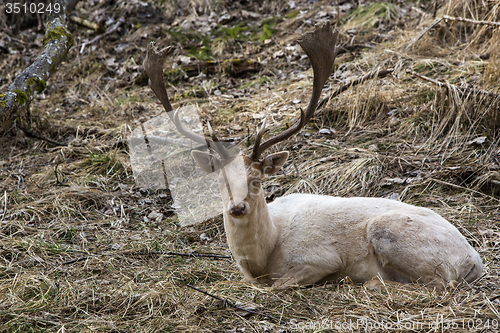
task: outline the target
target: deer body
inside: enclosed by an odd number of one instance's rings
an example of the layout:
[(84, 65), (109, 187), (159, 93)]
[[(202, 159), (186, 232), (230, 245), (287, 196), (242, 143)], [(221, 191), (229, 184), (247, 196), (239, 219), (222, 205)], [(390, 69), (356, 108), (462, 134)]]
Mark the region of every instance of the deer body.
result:
[[(315, 28), (314, 32), (304, 34), (300, 43), (311, 62), (314, 74), (312, 94), (308, 107), (294, 125), (261, 143), (265, 128), (265, 120), (255, 139), (253, 150), (250, 154), (233, 156), (222, 146), (209, 127), (213, 139), (204, 137), (186, 128), (180, 121), (178, 111), (173, 114), (163, 78), (162, 64), (170, 48), (157, 51), (150, 44), (144, 64), (151, 86), (180, 133), (200, 144), (204, 144), (219, 155), (193, 150), (192, 155), (198, 165), (207, 172), (219, 171), (219, 181), (224, 207), (224, 224), (228, 242), (234, 257), (246, 279), (278, 287), (297, 284), (304, 285), (333, 281), (348, 277), (355, 282), (366, 282), (379, 275), (384, 279), (401, 282), (417, 282), (442, 287), (464, 280), (470, 282), (480, 277), (483, 267), (480, 256), (467, 242), (465, 238), (453, 225), (437, 214), (430, 210), (387, 199), (375, 198), (343, 198), (305, 194), (295, 194), (276, 199), (273, 203), (267, 204), (261, 184), (264, 176), (276, 173), (284, 164), (288, 157), (288, 152), (280, 152), (261, 157), (262, 153), (271, 146), (296, 134), (311, 119), (318, 104), (322, 89), (334, 68), (333, 64), (338, 51), (338, 31), (333, 32), (329, 23)], [(232, 162), (241, 157), (243, 168), (231, 168)]]
[(307, 194), (293, 194), (278, 199), (266, 206), (263, 196), (255, 200), (260, 202), (258, 210), (243, 219), (232, 218), (230, 214), (224, 214), (224, 224), (230, 248), (246, 279), (278, 287), (293, 284), (305, 285), (339, 280), (348, 276), (353, 282), (366, 282), (380, 275), (383, 279), (401, 282), (420, 282), (433, 285), (447, 285), (454, 281), (464, 280), (470, 282), (478, 278), (482, 270), (481, 258), (454, 226), (433, 211), (392, 200), (379, 198), (344, 198)]

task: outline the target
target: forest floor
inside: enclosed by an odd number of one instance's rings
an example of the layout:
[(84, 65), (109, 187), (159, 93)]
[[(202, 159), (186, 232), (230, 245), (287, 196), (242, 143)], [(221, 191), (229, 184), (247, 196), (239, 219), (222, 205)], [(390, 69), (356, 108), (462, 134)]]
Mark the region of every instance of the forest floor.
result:
[[(72, 14), (110, 28), (121, 18), (125, 18), (119, 29), (90, 44), (97, 32), (71, 21), (68, 27), (76, 41), (65, 61), (0, 144), (0, 332), (147, 332), (166, 331), (229, 332), (343, 331), (348, 332), (497, 332), (500, 324), (500, 87), (500, 27), (489, 22), (500, 22), (500, 2), (486, 0), (361, 2), (333, 1), (113, 1), (81, 0)], [(278, 290), (244, 282), (228, 248), (221, 214), (189, 226), (181, 226), (169, 190), (146, 188), (136, 183), (127, 140), (140, 125), (165, 113), (148, 84), (142, 67), (147, 45), (154, 40), (159, 47), (174, 46), (163, 67), (173, 108), (196, 104), (202, 124), (212, 120), (217, 136), (245, 150), (266, 115), (270, 136), (294, 122), (308, 102), (312, 86), (312, 68), (296, 40), (327, 20), (338, 28), (340, 48), (334, 72), (323, 91), (324, 100), (302, 132), (269, 151), (290, 150), (291, 157), (281, 172), (263, 182), (268, 200), (293, 192), (346, 196), (386, 197), (433, 209), (455, 225), (480, 254), (485, 266), (484, 275), (476, 282), (442, 292), (417, 285), (385, 285), (377, 289), (343, 280), (336, 284)], [(0, 32), (0, 92), (4, 91), (15, 77), (41, 53), (44, 32), (36, 18)], [(357, 84), (353, 81), (370, 74), (375, 77)], [(194, 253), (213, 254), (211, 258), (186, 254)]]

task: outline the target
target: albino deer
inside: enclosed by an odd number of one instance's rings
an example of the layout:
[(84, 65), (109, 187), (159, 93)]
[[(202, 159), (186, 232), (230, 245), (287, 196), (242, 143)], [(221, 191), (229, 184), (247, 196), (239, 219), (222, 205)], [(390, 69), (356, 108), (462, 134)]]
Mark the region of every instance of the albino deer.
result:
[[(284, 196), (267, 205), (261, 183), (263, 177), (277, 172), (288, 158), (288, 152), (279, 152), (261, 158), (262, 153), (271, 146), (299, 132), (315, 111), (323, 86), (333, 70), (333, 64), (338, 50), (337, 44), (338, 32), (333, 32), (329, 23), (304, 36), (299, 43), (311, 61), (314, 75), (312, 96), (306, 111), (301, 113), (301, 118), (289, 129), (261, 143), (265, 128), (265, 121), (257, 134), (252, 152), (248, 155), (231, 156), (222, 146), (213, 134), (210, 140), (187, 129), (180, 123), (177, 112), (171, 117), (179, 131), (196, 142), (206, 144), (221, 156), (193, 150), (192, 155), (199, 166), (207, 172), (221, 170), (219, 177), (224, 207), (224, 225), (230, 249), (246, 280), (250, 280), (276, 287), (323, 283), (348, 277), (355, 282), (368, 282), (378, 275), (387, 280), (406, 283), (417, 282), (441, 288), (454, 285), (462, 281), (471, 282), (479, 278), (483, 269), (481, 258), (457, 229), (442, 217), (431, 210), (388, 199), (359, 197), (345, 198), (307, 194), (295, 194)], [(145, 69), (150, 79), (150, 85), (167, 112), (172, 110), (163, 80), (162, 64), (168, 52), (168, 48), (158, 51), (150, 44), (145, 62)], [(231, 174), (230, 162), (236, 158), (242, 158), (247, 174), (240, 177)]]

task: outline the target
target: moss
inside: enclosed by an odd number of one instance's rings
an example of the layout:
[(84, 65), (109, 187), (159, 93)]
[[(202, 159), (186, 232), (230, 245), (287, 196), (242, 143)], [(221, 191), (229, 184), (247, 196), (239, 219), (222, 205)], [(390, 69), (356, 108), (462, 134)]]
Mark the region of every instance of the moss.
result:
[(13, 91), (16, 95), (16, 100), (18, 103), (18, 104), (22, 106), (23, 105), (28, 101), (28, 97), (27, 94), (20, 89), (16, 89)]
[(44, 90), (45, 90), (47, 84), (45, 83), (47, 82), (42, 79), (39, 79), (38, 83), (38, 87), (37, 92), (40, 93)]
[(42, 79), (36, 78), (32, 78), (28, 80), (28, 84), (32, 92), (33, 88), (33, 86), (36, 85), (36, 89), (37, 93), (41, 93), (46, 87), (46, 82)]
[(6, 102), (5, 97), (6, 99), (6, 95), (7, 94), (4, 93), (0, 94), (0, 106), (4, 107), (6, 106)]
[(286, 18), (291, 19), (297, 17), (300, 12), (299, 10), (293, 10), (287, 14), (286, 17)]
[(47, 32), (46, 35), (43, 40), (43, 45), (46, 46), (46, 44), (55, 40), (57, 40), (64, 36), (68, 39), (69, 48), (71, 48), (72, 47), (74, 43), (74, 39), (71, 33), (64, 27), (57, 27)]

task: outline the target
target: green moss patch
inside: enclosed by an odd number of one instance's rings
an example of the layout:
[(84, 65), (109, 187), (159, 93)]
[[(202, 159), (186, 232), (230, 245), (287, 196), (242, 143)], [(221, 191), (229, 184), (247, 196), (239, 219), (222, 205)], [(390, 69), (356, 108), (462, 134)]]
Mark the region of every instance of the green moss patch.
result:
[(24, 105), (28, 100), (28, 98), (27, 94), (20, 89), (16, 89), (13, 91), (16, 95), (16, 100), (20, 106)]
[(4, 93), (0, 94), (0, 106), (4, 107), (6, 106), (6, 102), (5, 97), (6, 99), (6, 95), (7, 94)]
[(36, 77), (28, 80), (28, 83), (31, 90), (33, 90), (33, 87), (36, 86), (35, 89), (37, 92), (38, 93), (44, 92), (42, 91), (45, 90), (46, 86), (46, 82), (42, 79), (36, 78)]
[(50, 42), (61, 39), (63, 35), (64, 36), (68, 39), (69, 48), (71, 48), (72, 47), (74, 43), (74, 39), (71, 33), (64, 27), (57, 27), (53, 29), (52, 29), (46, 33), (46, 35), (43, 40), (43, 45), (45, 46)]

